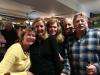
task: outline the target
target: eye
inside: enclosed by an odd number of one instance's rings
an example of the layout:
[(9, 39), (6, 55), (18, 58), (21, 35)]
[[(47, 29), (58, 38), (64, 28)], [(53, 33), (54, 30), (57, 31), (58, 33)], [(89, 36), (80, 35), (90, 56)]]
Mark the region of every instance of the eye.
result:
[(35, 33), (28, 33), (27, 36), (31, 36), (35, 37)]
[(83, 18), (81, 21), (82, 22), (84, 22)]
[(70, 25), (72, 24), (69, 23), (65, 24), (65, 26), (72, 26)]
[(77, 20), (75, 22), (77, 23), (81, 20)]
[(70, 24), (69, 22), (68, 26), (72, 25)]
[(40, 26), (38, 25), (34, 26), (37, 28)]
[(32, 36), (35, 37), (35, 33), (33, 33)]
[(43, 27), (45, 25), (40, 25), (40, 27)]

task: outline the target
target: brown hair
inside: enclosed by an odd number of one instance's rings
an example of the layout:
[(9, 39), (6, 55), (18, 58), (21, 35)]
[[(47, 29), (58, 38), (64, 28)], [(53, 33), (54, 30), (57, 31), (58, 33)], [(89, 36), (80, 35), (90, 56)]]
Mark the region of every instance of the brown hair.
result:
[(25, 27), (25, 31), (24, 29), (20, 35), (19, 40), (18, 38), (18, 42), (21, 42), (23, 40), (25, 33), (35, 32), (35, 30), (30, 27), (26, 28)]

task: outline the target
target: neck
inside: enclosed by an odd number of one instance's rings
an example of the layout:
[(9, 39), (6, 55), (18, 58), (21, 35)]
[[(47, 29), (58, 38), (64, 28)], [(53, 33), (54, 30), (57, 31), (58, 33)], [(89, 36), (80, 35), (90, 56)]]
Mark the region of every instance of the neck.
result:
[(84, 32), (85, 31), (76, 31), (76, 36), (77, 38), (81, 38), (83, 36)]
[(20, 43), (24, 52), (28, 52), (29, 46), (26, 45), (22, 43)]

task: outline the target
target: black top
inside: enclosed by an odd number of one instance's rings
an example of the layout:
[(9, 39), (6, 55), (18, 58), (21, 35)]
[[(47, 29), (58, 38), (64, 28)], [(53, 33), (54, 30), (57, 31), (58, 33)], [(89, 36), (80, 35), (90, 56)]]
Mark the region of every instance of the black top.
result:
[(39, 41), (37, 40), (34, 45), (32, 45), (30, 49), (31, 49), (30, 52), (30, 56), (32, 64), (31, 69), (30, 67), (30, 71), (34, 73), (36, 75), (59, 75), (60, 71), (61, 73), (62, 67), (59, 57), (58, 52), (58, 45), (56, 41), (57, 40), (52, 37), (50, 37), (45, 40)]

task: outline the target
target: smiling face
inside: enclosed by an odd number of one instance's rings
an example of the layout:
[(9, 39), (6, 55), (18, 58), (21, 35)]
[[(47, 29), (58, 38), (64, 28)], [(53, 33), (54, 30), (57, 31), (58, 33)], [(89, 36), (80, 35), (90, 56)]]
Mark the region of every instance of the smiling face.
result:
[(35, 42), (36, 38), (36, 36), (35, 31), (29, 31), (31, 30), (27, 31), (26, 31), (23, 36), (22, 41), (22, 42), (26, 47), (31, 45)]
[(52, 24), (48, 27), (48, 33), (51, 35), (56, 35), (58, 30), (57, 23), (56, 22)]
[(33, 26), (38, 36), (40, 37), (44, 36), (46, 28), (45, 29), (45, 25), (43, 21), (41, 20), (36, 22), (35, 22)]
[(51, 18), (47, 21), (46, 27), (47, 25), (47, 30), (48, 34), (55, 36), (59, 35), (62, 31), (60, 24), (57, 19)]
[(85, 16), (81, 15), (76, 15), (78, 16), (74, 17), (73, 23), (74, 25), (75, 31), (78, 32), (85, 31), (88, 27), (88, 21)]
[(64, 30), (66, 34), (71, 33), (73, 32), (74, 28), (72, 21), (72, 19), (70, 18), (66, 18), (64, 22), (64, 27), (63, 25), (64, 29)]

